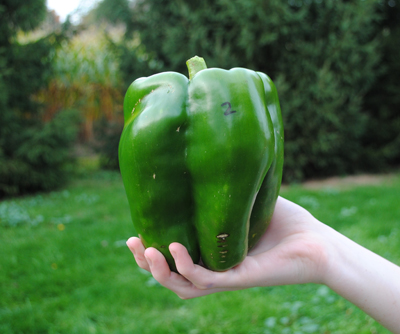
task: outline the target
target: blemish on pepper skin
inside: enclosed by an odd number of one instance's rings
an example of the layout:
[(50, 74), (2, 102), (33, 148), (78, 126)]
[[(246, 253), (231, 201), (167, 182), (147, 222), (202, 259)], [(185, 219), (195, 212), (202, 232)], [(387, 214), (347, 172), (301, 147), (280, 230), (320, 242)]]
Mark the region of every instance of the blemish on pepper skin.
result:
[(153, 179), (157, 178), (156, 177), (156, 174), (153, 174)]
[(176, 131), (177, 132), (179, 132), (180, 128), (180, 126), (179, 126)]
[(252, 236), (253, 239), (257, 234), (255, 232)]
[(225, 251), (221, 251), (218, 253), (222, 254), (226, 254), (228, 251), (226, 249)]
[(133, 108), (131, 113), (133, 114), (137, 105), (141, 102), (141, 99), (137, 99), (139, 100), (136, 102), (134, 107)]
[[(227, 247), (227, 244), (221, 244), (223, 245), (219, 245), (216, 247)], [(219, 240), (218, 242), (220, 242)]]
[(230, 234), (224, 233), (222, 233), (216, 236), (218, 239), (224, 239), (230, 236), (228, 235)]
[(171, 93), (169, 92), (173, 93), (174, 91), (174, 89), (172, 85), (168, 84), (167, 87), (168, 85), (168, 89), (167, 93)]
[(160, 248), (166, 248), (166, 245), (161, 245)]

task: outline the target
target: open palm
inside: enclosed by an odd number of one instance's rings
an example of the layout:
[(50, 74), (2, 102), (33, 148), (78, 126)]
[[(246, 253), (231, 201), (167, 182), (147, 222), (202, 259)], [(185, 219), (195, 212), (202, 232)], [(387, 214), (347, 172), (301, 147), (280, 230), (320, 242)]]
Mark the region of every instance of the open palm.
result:
[(127, 244), (140, 267), (151, 272), (153, 276), (160, 284), (173, 291), (183, 299), (192, 298), (222, 291), (235, 290), (258, 286), (270, 286), (314, 282), (319, 283), (326, 271), (325, 264), (326, 249), (321, 235), (327, 227), (312, 217), (309, 212), (297, 205), (279, 196), (271, 222), (266, 232), (242, 263), (231, 269), (224, 272), (214, 272), (194, 263), (190, 257), (185, 247), (178, 243), (172, 243), (169, 247), (171, 253), (175, 260), (177, 269), (180, 274), (171, 272), (163, 255), (153, 247), (145, 249), (139, 238), (133, 237), (128, 240)]

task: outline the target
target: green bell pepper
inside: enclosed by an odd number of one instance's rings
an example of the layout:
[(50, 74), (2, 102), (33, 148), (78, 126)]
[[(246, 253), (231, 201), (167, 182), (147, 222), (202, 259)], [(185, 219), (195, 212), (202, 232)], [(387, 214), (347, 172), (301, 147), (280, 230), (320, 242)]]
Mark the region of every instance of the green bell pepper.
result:
[(216, 68), (207, 69), (203, 59), (197, 56), (188, 60), (189, 78), (175, 72), (166, 72), (135, 80), (128, 89), (124, 101), (124, 126), (119, 145), (119, 156), (120, 168), (135, 228), (145, 247), (155, 247), (166, 257), (171, 269), (176, 271), (174, 261), (168, 249), (169, 243), (178, 242), (184, 245), (195, 263), (201, 260), (206, 267), (215, 271), (224, 271), (240, 263), (265, 232), (273, 213), (281, 182), (283, 162), (283, 128), (277, 91), (269, 77), (263, 73), (241, 68), (234, 68), (228, 71)]

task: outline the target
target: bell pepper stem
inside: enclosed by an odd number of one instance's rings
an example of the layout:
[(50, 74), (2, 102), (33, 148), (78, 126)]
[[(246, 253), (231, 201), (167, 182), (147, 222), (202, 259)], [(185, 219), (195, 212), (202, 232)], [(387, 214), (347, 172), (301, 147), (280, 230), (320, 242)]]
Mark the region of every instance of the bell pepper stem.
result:
[(195, 56), (191, 58), (186, 62), (188, 68), (189, 74), (189, 80), (192, 80), (196, 73), (200, 72), (202, 70), (207, 69), (207, 66), (203, 58), (201, 57)]

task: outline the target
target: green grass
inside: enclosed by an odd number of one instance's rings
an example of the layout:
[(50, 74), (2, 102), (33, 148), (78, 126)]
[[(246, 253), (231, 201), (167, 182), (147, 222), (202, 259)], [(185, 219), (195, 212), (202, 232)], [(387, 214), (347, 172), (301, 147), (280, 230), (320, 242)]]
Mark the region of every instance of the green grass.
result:
[[(118, 174), (102, 172), (75, 182), (61, 191), (0, 202), (0, 333), (187, 333), (191, 334), (212, 333), (259, 334), (284, 333), (390, 333), (357, 308), (324, 286), (311, 284), (296, 286), (261, 288), (222, 293), (184, 301), (154, 281), (148, 273), (138, 268), (124, 242), (134, 233), (121, 180)], [(378, 185), (308, 190), (301, 186), (284, 187), (283, 196), (306, 207), (319, 219), (366, 247), (400, 265), (400, 176)]]

